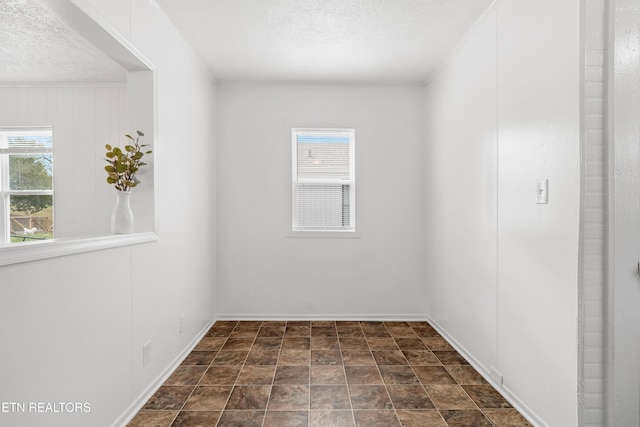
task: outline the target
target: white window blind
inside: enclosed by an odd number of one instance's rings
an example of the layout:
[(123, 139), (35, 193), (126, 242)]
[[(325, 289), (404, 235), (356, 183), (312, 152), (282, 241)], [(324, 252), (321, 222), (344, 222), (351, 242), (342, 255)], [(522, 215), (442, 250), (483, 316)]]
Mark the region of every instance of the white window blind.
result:
[(293, 219), (292, 230), (297, 231), (354, 231), (355, 171), (355, 133), (353, 129), (292, 129), (293, 161)]

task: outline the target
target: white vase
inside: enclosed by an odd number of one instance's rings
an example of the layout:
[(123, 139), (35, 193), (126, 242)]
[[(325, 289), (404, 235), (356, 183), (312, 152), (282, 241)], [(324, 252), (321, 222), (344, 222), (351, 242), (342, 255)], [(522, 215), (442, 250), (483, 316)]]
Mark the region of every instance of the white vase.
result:
[(131, 193), (127, 191), (116, 191), (116, 205), (111, 216), (111, 231), (115, 234), (126, 234), (133, 233), (134, 221), (133, 213), (130, 204), (130, 197)]

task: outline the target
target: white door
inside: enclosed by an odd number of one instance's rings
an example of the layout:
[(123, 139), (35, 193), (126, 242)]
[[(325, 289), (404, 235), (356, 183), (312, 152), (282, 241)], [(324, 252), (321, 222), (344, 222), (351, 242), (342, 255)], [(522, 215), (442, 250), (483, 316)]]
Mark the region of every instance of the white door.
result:
[(610, 191), (609, 302), (608, 306), (609, 332), (608, 366), (609, 370), (608, 413), (610, 426), (629, 427), (640, 426), (640, 273), (638, 263), (640, 259), (640, 0), (616, 0), (611, 2), (613, 8), (610, 22), (613, 35), (610, 75), (610, 143), (612, 147), (610, 154)]

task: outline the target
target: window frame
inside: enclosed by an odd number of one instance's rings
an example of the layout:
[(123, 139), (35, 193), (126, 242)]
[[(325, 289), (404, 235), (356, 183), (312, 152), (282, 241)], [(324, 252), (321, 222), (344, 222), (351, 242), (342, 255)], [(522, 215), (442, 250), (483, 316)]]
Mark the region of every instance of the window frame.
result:
[[(23, 148), (17, 148), (13, 149), (3, 145), (0, 140), (0, 245), (11, 245), (11, 223), (10, 200), (11, 196), (47, 195), (52, 197), (52, 205), (54, 222), (55, 224), (55, 198), (54, 193), (55, 183), (55, 165), (53, 141), (54, 139), (54, 131), (53, 126), (1, 126), (0, 133), (19, 132), (26, 132), (24, 133), (44, 131), (50, 132), (52, 142), (51, 147)], [(51, 190), (17, 190), (11, 189), (10, 176), (10, 156), (15, 155), (40, 155), (45, 154), (51, 155), (53, 164)]]
[[(356, 155), (355, 128), (291, 128), (291, 135), (291, 215), (288, 226), (288, 236), (319, 237), (360, 237), (359, 231), (360, 225), (356, 215), (357, 200), (356, 181)], [(296, 225), (296, 209), (297, 189), (299, 184), (336, 184), (349, 186), (349, 227), (338, 228), (334, 227), (307, 227)], [(298, 178), (298, 139), (298, 135), (321, 135), (349, 137), (349, 179), (311, 178)]]

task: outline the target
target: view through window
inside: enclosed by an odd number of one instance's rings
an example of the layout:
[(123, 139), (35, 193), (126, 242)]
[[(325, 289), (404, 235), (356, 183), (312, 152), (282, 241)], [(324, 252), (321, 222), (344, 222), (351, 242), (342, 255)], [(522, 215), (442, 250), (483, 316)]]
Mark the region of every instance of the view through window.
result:
[(33, 241), (50, 239), (54, 237), (53, 192), (53, 133), (51, 127), (41, 128), (0, 128), (0, 243), (11, 243)]
[(293, 231), (355, 231), (355, 145), (355, 131), (351, 129), (292, 129), (293, 155), (293, 222), (292, 227)]

